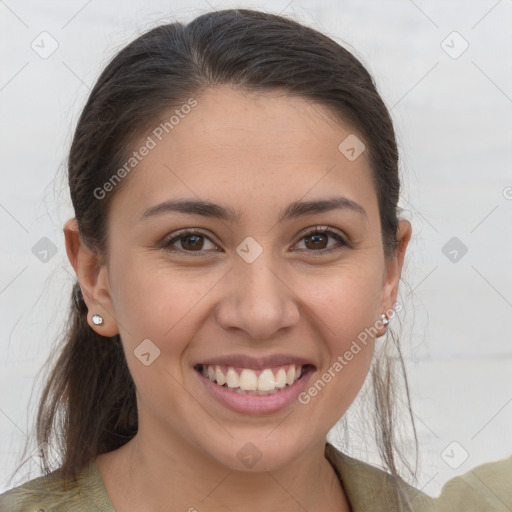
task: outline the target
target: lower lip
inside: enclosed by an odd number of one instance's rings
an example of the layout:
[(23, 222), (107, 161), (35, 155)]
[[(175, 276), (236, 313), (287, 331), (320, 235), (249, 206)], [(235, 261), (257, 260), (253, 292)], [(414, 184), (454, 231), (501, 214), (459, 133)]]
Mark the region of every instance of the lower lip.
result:
[(194, 369), (195, 374), (199, 377), (200, 381), (210, 396), (227, 408), (235, 412), (251, 415), (256, 415), (271, 414), (279, 411), (298, 401), (298, 396), (307, 386), (308, 381), (311, 375), (314, 371), (314, 367), (309, 366), (302, 370), (304, 372), (298, 380), (292, 385), (270, 395), (244, 395), (218, 385), (203, 375), (198, 370)]

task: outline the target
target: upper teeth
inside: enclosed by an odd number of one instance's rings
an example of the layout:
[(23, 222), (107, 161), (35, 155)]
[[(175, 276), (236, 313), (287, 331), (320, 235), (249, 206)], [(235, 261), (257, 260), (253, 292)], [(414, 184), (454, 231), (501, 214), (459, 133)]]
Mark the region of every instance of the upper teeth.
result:
[[(254, 370), (246, 368), (241, 369), (240, 373), (233, 367), (221, 367), (217, 365), (202, 365), (202, 374), (219, 385), (225, 385), (232, 389), (240, 388), (245, 391), (272, 391), (276, 389), (284, 388), (287, 384), (290, 385), (297, 381), (301, 374), (302, 369), (302, 365), (291, 364), (272, 369), (268, 368), (261, 371), (258, 376)], [(222, 371), (227, 368), (226, 373)]]

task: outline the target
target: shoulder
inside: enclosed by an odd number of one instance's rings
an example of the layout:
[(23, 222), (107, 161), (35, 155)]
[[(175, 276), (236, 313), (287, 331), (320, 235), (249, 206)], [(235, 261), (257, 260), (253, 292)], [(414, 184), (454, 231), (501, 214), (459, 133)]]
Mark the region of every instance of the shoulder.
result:
[(512, 456), (498, 461), (482, 464), (462, 475), (449, 480), (442, 488), (439, 496), (435, 499), (437, 506), (436, 510), (443, 512), (450, 512), (455, 510), (496, 512), (500, 511), (507, 512), (512, 511)]
[(5, 512), (36, 512), (40, 511), (47, 512), (76, 512), (87, 511), (92, 509), (103, 512), (114, 511), (109, 502), (94, 461), (78, 473), (76, 481), (63, 478), (61, 470), (59, 469), (45, 476), (38, 477), (12, 489), (0, 495), (0, 511)]
[(438, 497), (432, 497), (401, 480), (396, 480), (388, 473), (376, 467), (348, 456), (328, 444), (326, 448), (326, 455), (337, 471), (354, 511), (380, 511), (385, 503), (389, 510), (421, 512), (483, 512), (510, 512), (512, 508), (512, 457), (499, 461), (487, 463), (477, 467), (460, 476), (454, 478), (445, 483)]
[(343, 487), (354, 512), (363, 511), (373, 511), (390, 510), (404, 512), (430, 512), (435, 510), (432, 498), (400, 479), (379, 468), (344, 454), (328, 443), (326, 449), (326, 456), (338, 473)]

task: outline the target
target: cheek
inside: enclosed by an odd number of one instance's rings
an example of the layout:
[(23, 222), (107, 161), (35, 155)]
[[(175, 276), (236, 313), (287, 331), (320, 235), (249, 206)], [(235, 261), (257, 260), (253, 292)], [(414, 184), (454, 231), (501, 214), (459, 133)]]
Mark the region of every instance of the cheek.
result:
[[(328, 345), (333, 353), (338, 354), (346, 349), (347, 344), (367, 328), (373, 325), (378, 319), (378, 312), (380, 304), (380, 284), (381, 280), (377, 264), (373, 266), (354, 266), (331, 270), (323, 275), (315, 275), (303, 276), (301, 299), (312, 312), (317, 320), (316, 324), (322, 328), (322, 332), (329, 341)], [(367, 268), (372, 268), (371, 272)]]
[[(304, 290), (311, 290), (302, 294), (302, 298), (312, 312), (315, 324), (319, 330), (316, 334), (323, 342), (324, 356), (316, 380), (312, 382), (302, 403), (316, 401), (335, 423), (351, 404), (360, 390), (369, 371), (374, 351), (374, 328), (378, 318), (378, 310), (380, 303), (380, 280), (377, 272), (368, 272), (367, 268), (357, 268), (352, 266), (350, 270), (346, 269), (330, 273), (329, 278), (309, 277), (304, 284)], [(312, 287), (313, 280), (317, 283), (316, 288)]]
[(190, 271), (171, 269), (169, 264), (150, 264), (141, 257), (138, 261), (127, 259), (116, 268), (116, 286), (114, 300), (116, 317), (118, 324), (129, 370), (135, 383), (141, 404), (151, 404), (151, 408), (162, 408), (172, 404), (176, 407), (185, 401), (187, 407), (193, 407), (193, 401), (188, 403), (181, 384), (183, 380), (182, 357), (197, 330), (198, 326), (204, 319), (202, 315), (206, 295), (219, 279), (211, 275), (193, 275)]
[[(138, 343), (147, 337), (159, 346), (168, 348), (168, 344), (177, 349), (181, 339), (185, 341), (188, 330), (192, 333), (191, 321), (198, 322), (197, 316), (201, 309), (200, 304), (221, 276), (214, 272), (202, 273), (188, 269), (173, 269), (169, 263), (152, 263), (148, 266), (147, 257), (141, 257), (131, 262), (127, 261), (118, 267), (116, 279), (119, 284), (114, 299), (116, 306), (116, 317), (119, 321), (123, 339), (130, 345)], [(124, 275), (129, 278), (120, 278)]]

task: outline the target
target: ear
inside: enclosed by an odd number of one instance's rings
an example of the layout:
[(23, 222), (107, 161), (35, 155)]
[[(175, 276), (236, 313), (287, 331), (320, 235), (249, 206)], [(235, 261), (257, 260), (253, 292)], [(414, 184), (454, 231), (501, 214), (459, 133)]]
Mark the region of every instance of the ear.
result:
[[(87, 316), (88, 322), (92, 329), (102, 336), (109, 337), (114, 336), (120, 332), (114, 317), (114, 311), (108, 279), (108, 268), (100, 262), (100, 257), (86, 247), (81, 238), (76, 218), (72, 218), (65, 223), (64, 232), (67, 256), (77, 275), (85, 302), (89, 310)], [(100, 315), (104, 321), (102, 325), (96, 325), (91, 321), (94, 314)]]
[(407, 247), (412, 235), (412, 228), (410, 222), (402, 218), (398, 224), (396, 237), (397, 239), (397, 248), (394, 254), (386, 259), (381, 298), (381, 313), (387, 312), (391, 311), (396, 303), (398, 292), (398, 287), (405, 255)]

